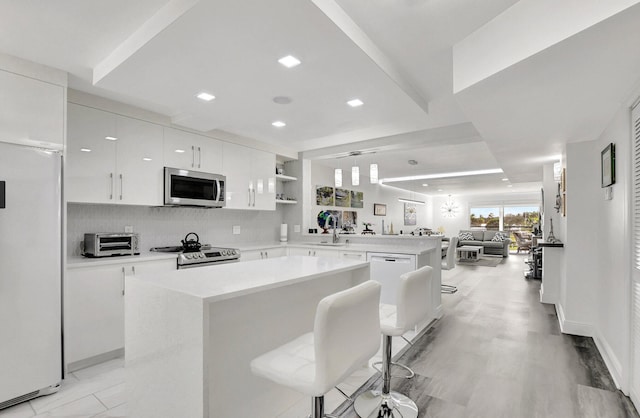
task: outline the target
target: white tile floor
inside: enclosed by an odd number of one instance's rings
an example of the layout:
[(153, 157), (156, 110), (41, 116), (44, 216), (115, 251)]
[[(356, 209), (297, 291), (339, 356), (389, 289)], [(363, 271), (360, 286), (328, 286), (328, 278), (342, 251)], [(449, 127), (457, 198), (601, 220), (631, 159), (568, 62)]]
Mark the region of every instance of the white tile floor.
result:
[[(90, 417), (103, 418), (127, 417), (126, 412), (124, 358), (112, 360), (68, 374), (62, 385), (61, 389), (55, 394), (38, 398), (1, 411), (0, 418), (86, 418)], [(354, 392), (376, 372), (371, 367), (363, 367), (355, 372), (340, 385), (340, 389), (349, 394)], [(299, 400), (276, 418), (297, 418), (309, 416), (311, 400), (305, 396), (301, 395)], [(344, 401), (344, 397), (334, 389), (325, 396), (325, 411), (332, 411)], [(405, 341), (400, 338), (393, 338), (393, 349), (394, 355), (406, 345)], [(378, 361), (382, 358), (380, 352), (370, 361)]]

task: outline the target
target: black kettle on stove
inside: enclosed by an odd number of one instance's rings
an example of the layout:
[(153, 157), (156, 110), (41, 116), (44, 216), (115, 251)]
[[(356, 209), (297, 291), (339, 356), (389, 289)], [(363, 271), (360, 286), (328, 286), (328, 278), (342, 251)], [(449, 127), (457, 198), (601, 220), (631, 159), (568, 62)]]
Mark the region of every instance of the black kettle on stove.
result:
[[(194, 232), (190, 232), (185, 236), (184, 240), (180, 240), (183, 246), (183, 251), (186, 252), (199, 252), (202, 246), (199, 241), (199, 236)], [(196, 239), (190, 239), (188, 238), (193, 235)]]

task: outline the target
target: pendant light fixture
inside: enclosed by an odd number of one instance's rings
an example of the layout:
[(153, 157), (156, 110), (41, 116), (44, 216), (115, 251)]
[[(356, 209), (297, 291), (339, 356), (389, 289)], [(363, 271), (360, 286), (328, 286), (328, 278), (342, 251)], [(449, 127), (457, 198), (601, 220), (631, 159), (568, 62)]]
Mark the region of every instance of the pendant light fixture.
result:
[(334, 175), (334, 179), (335, 187), (342, 187), (342, 169), (335, 169)]
[(379, 179), (378, 178), (378, 165), (376, 164), (370, 164), (370, 183), (373, 184), (377, 184)]
[(355, 165), (352, 168), (352, 185), (354, 186), (358, 186), (359, 184), (359, 166)]
[(447, 200), (441, 207), (441, 212), (443, 217), (448, 218), (455, 218), (457, 215), (458, 211), (458, 207), (456, 203), (452, 199), (451, 195), (448, 195), (448, 199)]

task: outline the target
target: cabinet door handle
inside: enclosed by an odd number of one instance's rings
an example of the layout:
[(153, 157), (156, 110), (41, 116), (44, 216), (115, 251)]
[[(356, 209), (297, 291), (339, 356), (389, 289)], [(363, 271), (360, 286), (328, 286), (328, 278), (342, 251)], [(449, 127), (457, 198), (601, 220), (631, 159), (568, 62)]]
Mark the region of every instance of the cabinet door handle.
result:
[(250, 208), (251, 204), (251, 188), (249, 188), (248, 191), (248, 205)]
[(263, 253), (261, 250), (260, 255), (261, 259), (265, 258), (264, 257)]
[(252, 206), (255, 207), (256, 196), (256, 192), (254, 188), (253, 193), (253, 202)]
[(198, 147), (198, 168), (201, 168), (201, 161), (202, 157), (201, 156), (201, 147)]
[(125, 293), (125, 267), (122, 267), (122, 294), (124, 297)]
[(110, 173), (110, 191), (109, 200), (111, 200), (113, 199), (114, 189), (114, 177), (113, 173)]
[(269, 252), (265, 251), (265, 258), (268, 258), (269, 256), (268, 257), (268, 253)]
[(135, 266), (133, 266), (131, 267), (132, 275), (135, 275), (136, 274), (135, 270)]
[(119, 175), (120, 181), (120, 194), (119, 199), (122, 200), (123, 200), (123, 174), (121, 174)]
[(190, 147), (192, 148), (192, 163), (191, 165), (193, 169), (195, 166), (195, 146)]

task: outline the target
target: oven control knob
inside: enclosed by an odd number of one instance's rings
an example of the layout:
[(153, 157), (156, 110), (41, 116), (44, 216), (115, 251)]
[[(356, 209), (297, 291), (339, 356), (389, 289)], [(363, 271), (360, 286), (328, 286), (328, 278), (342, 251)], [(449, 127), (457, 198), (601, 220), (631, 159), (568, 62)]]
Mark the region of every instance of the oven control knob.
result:
[(192, 258), (192, 255), (190, 254), (185, 254), (185, 258), (190, 259)]
[(199, 258), (205, 258), (205, 254), (203, 253), (199, 253)]
[(232, 250), (231, 251), (232, 256), (233, 255), (237, 255), (237, 251), (234, 249)]
[(222, 253), (223, 256), (227, 256), (228, 254), (228, 250), (223, 250)]

